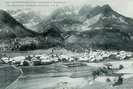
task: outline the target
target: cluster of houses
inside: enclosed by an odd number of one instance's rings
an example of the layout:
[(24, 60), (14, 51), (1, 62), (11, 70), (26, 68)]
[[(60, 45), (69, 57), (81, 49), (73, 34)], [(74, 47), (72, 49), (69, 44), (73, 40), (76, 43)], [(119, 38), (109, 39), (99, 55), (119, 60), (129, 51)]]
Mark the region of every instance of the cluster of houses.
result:
[(12, 58), (7, 57), (3, 57), (0, 59), (3, 63), (10, 64), (16, 64), (22, 66), (32, 66), (43, 65), (55, 63), (60, 62), (74, 62), (75, 59), (73, 58), (68, 57), (68, 56), (63, 54), (61, 55), (56, 54), (50, 55), (42, 54), (44, 55), (35, 55), (21, 56), (12, 57)]
[(46, 64), (49, 64), (57, 62), (57, 59), (53, 57), (54, 58), (47, 56), (49, 55), (31, 55), (27, 56), (18, 56), (10, 58), (6, 57), (1, 58), (1, 61), (3, 61), (3, 63), (10, 64), (15, 64), (21, 66), (34, 66)]
[(75, 53), (71, 54), (73, 53), (69, 54), (51, 54), (35, 55), (21, 56), (11, 57), (13, 58), (6, 57), (2, 57), (0, 60), (4, 63), (17, 64), (21, 66), (33, 66), (42, 65), (55, 63), (60, 62), (66, 63), (83, 62), (97, 62), (102, 61), (108, 59), (121, 59), (121, 60), (132, 58), (132, 53), (130, 52), (121, 51), (119, 52), (106, 51), (96, 50), (98, 51), (93, 51), (89, 53), (85, 53), (81, 55), (82, 54)]
[(93, 51), (88, 54), (88, 57), (90, 61), (101, 61), (109, 59), (113, 60), (111, 59), (118, 60), (123, 60), (128, 59), (133, 57), (132, 53), (131, 52), (119, 51), (120, 52), (116, 51), (117, 52), (113, 51), (106, 51), (96, 50), (98, 51)]

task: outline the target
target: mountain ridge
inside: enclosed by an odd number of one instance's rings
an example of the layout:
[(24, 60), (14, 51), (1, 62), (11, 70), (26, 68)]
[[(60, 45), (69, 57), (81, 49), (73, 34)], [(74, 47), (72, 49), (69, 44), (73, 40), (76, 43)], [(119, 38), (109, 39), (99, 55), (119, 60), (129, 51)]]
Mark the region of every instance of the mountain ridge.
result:
[(0, 10), (0, 26), (1, 30), (0, 31), (1, 35), (4, 35), (0, 37), (1, 38), (10, 38), (14, 37), (12, 38), (17, 37), (23, 37), (21, 38), (26, 37), (28, 36), (31, 37), (38, 35), (39, 34), (33, 31), (28, 29), (21, 24), (17, 21), (10, 15), (5, 11), (4, 10)]
[[(75, 51), (76, 50), (83, 51), (87, 49), (88, 50), (89, 50), (91, 46), (93, 49), (112, 50), (118, 50), (133, 51), (133, 46), (132, 48), (133, 42), (133, 19), (128, 17), (126, 17), (118, 13), (114, 10), (108, 5), (103, 5), (105, 6), (98, 6), (94, 7), (88, 6), (84, 6), (81, 8), (76, 8), (70, 7), (72, 8), (67, 7), (61, 8), (56, 9), (54, 12), (45, 19), (44, 19), (36, 25), (34, 26), (34, 30), (43, 36), (49, 44), (51, 43), (52, 45), (56, 44), (57, 47), (58, 43), (62, 45), (65, 48), (71, 50), (71, 49)], [(82, 13), (83, 11), (83, 15)]]
[[(98, 6), (91, 9), (88, 14), (83, 17), (83, 15), (76, 15), (74, 16), (70, 15), (70, 17), (66, 16), (67, 17), (59, 18), (59, 17), (56, 19), (57, 14), (52, 16), (54, 16), (54, 20), (53, 22), (53, 17), (50, 18), (52, 19), (47, 21), (50, 22), (46, 24), (48, 25), (42, 25), (46, 23), (45, 22), (39, 23), (41, 24), (39, 28), (37, 29), (41, 28), (42, 32), (48, 31), (48, 30), (52, 28), (48, 28), (48, 26), (53, 28), (51, 29), (58, 29), (64, 37), (66, 41), (65, 41), (67, 45), (64, 45), (71, 48), (73, 48), (70, 46), (75, 45), (77, 45), (77, 48), (75, 48), (75, 50), (79, 48), (80, 46), (81, 48), (80, 50), (88, 49), (93, 43), (93, 48), (98, 49), (111, 50), (109, 49), (116, 50), (131, 50), (129, 51), (133, 50), (133, 49), (131, 46), (132, 44), (132, 39), (131, 39), (133, 35), (132, 29), (133, 27), (132, 25), (133, 21), (132, 19), (124, 16), (120, 14), (115, 11), (108, 5), (103, 5), (105, 6)], [(73, 38), (73, 42), (68, 40), (68, 39)], [(84, 18), (84, 20), (82, 20), (80, 19)], [(76, 36), (77, 40), (75, 38)], [(93, 34), (92, 36), (90, 35)], [(70, 41), (71, 43), (69, 43)], [(70, 45), (68, 44), (72, 44)], [(89, 34), (86, 34), (87, 33)]]

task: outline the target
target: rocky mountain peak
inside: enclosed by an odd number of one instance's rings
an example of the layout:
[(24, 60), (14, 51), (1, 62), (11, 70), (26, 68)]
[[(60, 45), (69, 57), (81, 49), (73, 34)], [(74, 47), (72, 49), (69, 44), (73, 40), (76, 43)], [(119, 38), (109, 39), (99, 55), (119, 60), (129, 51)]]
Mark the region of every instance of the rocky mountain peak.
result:
[(107, 4), (101, 7), (104, 9), (113, 9)]

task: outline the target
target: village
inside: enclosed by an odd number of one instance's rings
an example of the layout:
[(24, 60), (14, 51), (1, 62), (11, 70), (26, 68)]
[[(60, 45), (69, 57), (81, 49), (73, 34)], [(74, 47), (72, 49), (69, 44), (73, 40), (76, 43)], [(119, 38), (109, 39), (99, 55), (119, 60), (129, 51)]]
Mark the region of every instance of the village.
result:
[(66, 53), (57, 54), (53, 53), (49, 54), (40, 54), (42, 55), (38, 54), (34, 55), (21, 56), (9, 57), (5, 56), (0, 58), (0, 63), (3, 64), (1, 63), (9, 64), (13, 64), (19, 66), (32, 66), (45, 65), (55, 63), (61, 62), (64, 63), (75, 63), (75, 66), (77, 65), (77, 66), (81, 64), (76, 64), (77, 63), (85, 62), (90, 63), (97, 62), (95, 63), (106, 61), (110, 61), (125, 60), (131, 59), (133, 56), (133, 54), (130, 52), (121, 51), (119, 52), (113, 52), (97, 50), (98, 51), (90, 51), (92, 52), (82, 54), (78, 53), (72, 53), (64, 54)]
[[(69, 89), (84, 89), (83, 86), (86, 89), (88, 89), (88, 87), (95, 87), (95, 84), (97, 84), (97, 82), (101, 84), (101, 86), (104, 84), (109, 84), (110, 88), (113, 89), (111, 86), (123, 85), (125, 81), (127, 81), (128, 78), (132, 78), (133, 76), (133, 55), (131, 52), (119, 51), (104, 51), (99, 50), (95, 51), (92, 51), (84, 53), (59, 53), (52, 52), (48, 54), (41, 54), (21, 56), (11, 56), (13, 57), (8, 56), (5, 54), (1, 54), (0, 57), (0, 65), (12, 65), (23, 70), (24, 74), (22, 78), (25, 77), (29, 79), (30, 81), (30, 78), (26, 76), (28, 76), (33, 77), (31, 76), (36, 76), (40, 77), (40, 73), (42, 76), (38, 82), (44, 81), (47, 77), (46, 76), (52, 76), (47, 79), (53, 80), (57, 78), (65, 78), (67, 79), (65, 80), (59, 80), (53, 83), (56, 83), (54, 84), (62, 88), (58, 88), (60, 89), (66, 89), (63, 87), (67, 86), (68, 88)], [(78, 83), (72, 83), (70, 80), (75, 81), (73, 80), (77, 79)], [(78, 86), (80, 86), (80, 88), (74, 88)], [(54, 79), (54, 76), (58, 76), (60, 77), (55, 77)], [(74, 85), (70, 86), (68, 86), (72, 84)], [(120, 80), (120, 79), (124, 79), (125, 80)], [(31, 84), (34, 82), (30, 82)], [(68, 77), (69, 80), (67, 80)], [(34, 74), (36, 75), (31, 75)], [(38, 86), (40, 85), (35, 85)], [(96, 88), (91, 88), (94, 89)]]

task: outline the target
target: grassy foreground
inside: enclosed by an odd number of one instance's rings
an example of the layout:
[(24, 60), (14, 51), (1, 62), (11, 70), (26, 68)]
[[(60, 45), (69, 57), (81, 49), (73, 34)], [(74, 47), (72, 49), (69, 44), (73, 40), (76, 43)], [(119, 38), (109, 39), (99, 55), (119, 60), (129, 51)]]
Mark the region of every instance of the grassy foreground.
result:
[(110, 86), (115, 82), (105, 83), (100, 83), (98, 82), (91, 85), (88, 85), (80, 89), (133, 89), (133, 83), (132, 85), (133, 81), (133, 78), (129, 78), (131, 79), (126, 79), (124, 80), (122, 85), (120, 85), (112, 87)]
[(21, 73), (20, 70), (16, 69), (12, 66), (0, 66), (0, 89), (4, 89), (13, 82), (19, 77)]

